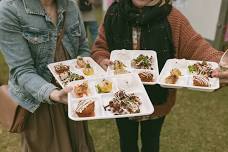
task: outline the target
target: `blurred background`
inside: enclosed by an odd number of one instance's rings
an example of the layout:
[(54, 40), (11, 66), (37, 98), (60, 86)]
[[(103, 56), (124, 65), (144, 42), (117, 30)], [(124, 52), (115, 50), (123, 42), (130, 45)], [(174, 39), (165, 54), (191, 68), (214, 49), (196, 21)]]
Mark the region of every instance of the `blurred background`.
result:
[[(161, 137), (161, 152), (228, 152), (228, 86), (211, 93), (200, 92), (182, 89), (178, 90), (176, 105), (170, 114), (166, 118)], [(179, 9), (189, 20), (193, 27), (216, 48), (225, 51), (228, 47), (228, 0), (173, 0), (173, 5)], [(117, 130), (115, 124), (115, 120), (101, 120), (97, 121), (89, 121), (90, 130), (93, 136), (97, 152), (119, 152), (119, 143)], [(16, 134), (10, 134), (0, 127), (0, 152), (20, 152), (20, 137)], [(93, 16), (91, 20), (97, 22), (97, 26), (102, 20), (104, 14), (111, 2), (110, 0), (94, 0), (95, 4), (94, 3), (95, 20)], [(6, 84), (8, 79), (8, 68), (1, 53), (0, 55), (0, 84)], [(88, 25), (87, 32), (91, 47), (94, 39), (93, 36), (94, 32)]]

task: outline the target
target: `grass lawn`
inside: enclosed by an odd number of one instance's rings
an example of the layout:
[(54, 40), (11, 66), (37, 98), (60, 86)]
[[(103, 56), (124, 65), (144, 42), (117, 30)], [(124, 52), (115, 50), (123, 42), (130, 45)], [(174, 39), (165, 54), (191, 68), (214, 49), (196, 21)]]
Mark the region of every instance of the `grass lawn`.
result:
[[(177, 102), (174, 109), (167, 117), (162, 131), (161, 140), (161, 152), (228, 152), (228, 132), (227, 128), (228, 124), (228, 88), (224, 88), (214, 93), (209, 93), (199, 92), (187, 90), (179, 90), (178, 95)], [(114, 121), (108, 120), (103, 121), (90, 121), (90, 127), (95, 141), (97, 152), (119, 152), (118, 139), (118, 135), (116, 129), (114, 125)]]
[(0, 54), (0, 84), (6, 83), (8, 79), (8, 68), (4, 60), (2, 54), (1, 56), (1, 51)]
[[(161, 140), (161, 152), (228, 152), (228, 129), (227, 131), (228, 123), (228, 88), (224, 88), (213, 93), (209, 93), (193, 91), (183, 89), (178, 91), (178, 96), (176, 104), (174, 108), (171, 113), (167, 117), (162, 131)], [(118, 135), (114, 120), (100, 120), (98, 121), (89, 121), (90, 129), (93, 136), (97, 152), (119, 152), (119, 148)], [(10, 134), (1, 129), (0, 130), (0, 152), (20, 152), (19, 147), (20, 143), (18, 135)]]
[[(219, 90), (215, 92), (211, 93), (200, 92), (182, 89), (178, 91), (178, 96), (176, 104), (173, 110), (167, 117), (162, 131), (161, 140), (161, 152), (228, 152), (228, 128), (228, 87)], [(100, 120), (98, 121), (89, 121), (90, 129), (93, 136), (97, 152), (119, 152), (119, 148), (118, 135), (114, 120)], [(10, 134), (8, 133), (0, 127), (0, 152), (19, 152), (20, 144), (19, 136), (15, 134)], [(6, 82), (8, 75), (7, 77), (8, 70), (5, 64), (1, 55), (0, 56), (0, 82)]]

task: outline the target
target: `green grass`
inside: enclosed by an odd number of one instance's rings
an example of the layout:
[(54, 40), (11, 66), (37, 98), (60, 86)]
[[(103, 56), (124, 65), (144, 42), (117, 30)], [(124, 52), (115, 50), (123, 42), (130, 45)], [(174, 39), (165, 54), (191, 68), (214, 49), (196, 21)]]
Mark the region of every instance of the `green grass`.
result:
[[(167, 117), (162, 131), (161, 140), (161, 152), (228, 152), (228, 128), (228, 88), (224, 88), (213, 93), (209, 93), (186, 90), (179, 90), (176, 104), (173, 110)], [(97, 152), (119, 152), (119, 144), (118, 135), (114, 120), (100, 120), (98, 121), (89, 121), (90, 129), (94, 139)], [(0, 128), (0, 152), (19, 152), (20, 143), (18, 135), (8, 133), (4, 130)], [(0, 56), (0, 82), (6, 82), (7, 78), (8, 69), (5, 64), (1, 55)]]
[[(161, 152), (228, 152), (228, 129), (227, 131), (228, 123), (228, 88), (223, 88), (218, 91), (211, 93), (200, 92), (188, 90), (183, 89), (178, 91), (178, 96), (176, 104), (174, 108), (171, 113), (167, 117), (162, 131), (161, 140)], [(119, 152), (119, 144), (118, 135), (114, 120), (98, 120), (94, 121), (90, 121), (89, 124), (92, 135), (93, 136), (97, 152)], [(10, 134), (0, 128), (0, 152), (19, 152), (19, 147), (20, 143), (18, 135)]]
[(228, 88), (225, 88), (213, 93), (205, 93), (193, 91), (186, 90), (182, 90), (178, 92), (178, 97), (177, 102), (173, 111), (167, 118), (162, 134), (161, 143), (161, 151), (164, 152), (168, 151), (169, 152), (228, 152), (228, 132), (227, 128), (228, 124)]
[(20, 143), (19, 136), (16, 134), (12, 134), (8, 133), (3, 129), (0, 127), (0, 151), (3, 152), (20, 152)]
[[(213, 93), (198, 92), (189, 90), (178, 90), (178, 96), (177, 101), (175, 106), (171, 113), (167, 117), (162, 131), (161, 140), (161, 152), (228, 152), (228, 132), (227, 128), (228, 124), (228, 88), (224, 88), (220, 90)], [(119, 147), (118, 136), (114, 122), (110, 120), (104, 121), (91, 121), (90, 126), (94, 139), (96, 146), (97, 152), (119, 152)]]
[(1, 56), (1, 51), (0, 54), (0, 84), (6, 83), (8, 79), (8, 68), (4, 60), (2, 54)]

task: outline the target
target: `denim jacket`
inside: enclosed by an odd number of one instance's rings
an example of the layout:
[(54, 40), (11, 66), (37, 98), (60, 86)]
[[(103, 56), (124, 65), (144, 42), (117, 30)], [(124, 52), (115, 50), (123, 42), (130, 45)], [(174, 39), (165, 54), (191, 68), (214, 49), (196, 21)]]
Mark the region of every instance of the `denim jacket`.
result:
[(66, 12), (65, 27), (65, 33), (62, 42), (65, 50), (67, 51), (71, 58), (76, 58), (78, 55), (83, 56), (89, 56), (90, 52), (84, 28), (83, 22), (80, 16), (78, 8), (73, 0), (68, 0), (68, 6), (65, 0), (57, 0), (58, 11), (57, 9), (58, 16), (58, 20), (55, 26), (45, 12), (40, 3), (40, 0), (2, 0), (0, 3), (0, 48), (10, 69), (9, 80), (9, 91), (11, 96), (23, 107), (32, 112), (36, 110), (42, 102), (47, 103), (52, 103), (49, 98), (50, 93), (57, 87), (51, 83), (52, 76), (47, 67), (48, 64), (53, 62), (54, 58), (57, 36), (63, 25), (63, 13)]

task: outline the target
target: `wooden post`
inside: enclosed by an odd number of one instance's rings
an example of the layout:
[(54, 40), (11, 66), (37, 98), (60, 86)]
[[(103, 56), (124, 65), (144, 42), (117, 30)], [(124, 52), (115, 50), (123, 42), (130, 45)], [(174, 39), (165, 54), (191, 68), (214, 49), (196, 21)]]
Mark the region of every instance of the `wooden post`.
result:
[(224, 38), (225, 28), (228, 23), (228, 0), (222, 0), (220, 12), (219, 19), (218, 21), (216, 34), (214, 43), (214, 47), (219, 50), (223, 50), (224, 48)]

